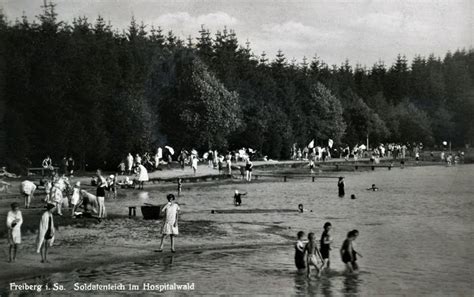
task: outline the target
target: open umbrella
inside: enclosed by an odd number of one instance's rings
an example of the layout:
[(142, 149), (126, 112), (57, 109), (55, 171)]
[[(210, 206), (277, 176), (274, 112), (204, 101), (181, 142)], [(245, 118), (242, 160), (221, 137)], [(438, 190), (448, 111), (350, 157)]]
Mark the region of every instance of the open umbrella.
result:
[(173, 148), (169, 146), (165, 146), (165, 148), (169, 151), (171, 155), (174, 155), (175, 152)]

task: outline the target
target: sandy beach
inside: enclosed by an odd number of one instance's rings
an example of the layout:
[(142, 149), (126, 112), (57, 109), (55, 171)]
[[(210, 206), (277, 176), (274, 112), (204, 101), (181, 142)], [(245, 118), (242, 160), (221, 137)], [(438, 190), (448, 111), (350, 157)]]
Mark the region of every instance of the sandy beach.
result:
[[(106, 200), (108, 218), (101, 223), (92, 218), (83, 218), (73, 219), (69, 217), (70, 210), (65, 211), (63, 217), (55, 216), (56, 240), (50, 251), (50, 263), (40, 263), (40, 255), (36, 253), (36, 234), (40, 217), (44, 210), (41, 200), (44, 196), (41, 192), (35, 195), (30, 209), (21, 209), (24, 221), (22, 228), (22, 242), (16, 263), (8, 263), (8, 247), (5, 224), (1, 224), (0, 229), (1, 262), (8, 268), (0, 270), (0, 281), (6, 281), (60, 271), (64, 271), (119, 261), (131, 261), (135, 259), (158, 258), (170, 253), (168, 244), (163, 253), (157, 253), (161, 236), (161, 220), (143, 220), (140, 208), (139, 196), (146, 192), (133, 189), (119, 189), (117, 200)], [(283, 228), (272, 226), (256, 226), (246, 223), (217, 223), (204, 220), (186, 220), (186, 210), (180, 220), (180, 233), (177, 246), (178, 253), (187, 253), (200, 250), (235, 248), (237, 244), (242, 247), (260, 244), (267, 239), (280, 241), (284, 244), (288, 244), (290, 238), (282, 232)], [(0, 216), (2, 223), (12, 202), (24, 203), (17, 192), (21, 178), (12, 182), (11, 195), (0, 200)], [(169, 183), (154, 184), (148, 183), (144, 189), (162, 192), (161, 197), (152, 197), (156, 204), (164, 204), (166, 193), (176, 193), (176, 185)], [(184, 184), (183, 189), (186, 195), (196, 195), (201, 186), (209, 187), (216, 184), (243, 183), (238, 179), (191, 184)], [(150, 172), (150, 178), (164, 178), (192, 176), (192, 170), (187, 166), (185, 170), (177, 169)], [(95, 194), (95, 188), (88, 186), (91, 176), (72, 177), (72, 181), (81, 181), (87, 191)], [(201, 165), (197, 175), (217, 174), (217, 170)], [(137, 217), (128, 218), (128, 206), (137, 206)]]

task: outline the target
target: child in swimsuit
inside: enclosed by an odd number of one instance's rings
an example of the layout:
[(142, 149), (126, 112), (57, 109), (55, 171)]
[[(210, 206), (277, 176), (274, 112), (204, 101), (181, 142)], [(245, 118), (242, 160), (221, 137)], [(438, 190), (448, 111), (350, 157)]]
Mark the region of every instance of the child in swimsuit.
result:
[(309, 279), (311, 270), (311, 265), (314, 266), (317, 272), (318, 278), (320, 275), (321, 271), (317, 264), (317, 257), (318, 255), (322, 262), (323, 261), (322, 257), (317, 247), (316, 242), (315, 234), (311, 232), (311, 233), (308, 234), (308, 240), (309, 240), (305, 247), (305, 251), (307, 254), (307, 276)]

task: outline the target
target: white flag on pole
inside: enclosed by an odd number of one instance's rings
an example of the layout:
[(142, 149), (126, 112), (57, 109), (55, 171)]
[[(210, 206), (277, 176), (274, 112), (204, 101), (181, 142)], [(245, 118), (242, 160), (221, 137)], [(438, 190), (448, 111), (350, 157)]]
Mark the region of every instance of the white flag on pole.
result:
[(308, 144), (308, 148), (310, 149), (314, 148), (314, 139)]
[(328, 145), (331, 149), (333, 145), (333, 140), (331, 139), (329, 139), (328, 141)]

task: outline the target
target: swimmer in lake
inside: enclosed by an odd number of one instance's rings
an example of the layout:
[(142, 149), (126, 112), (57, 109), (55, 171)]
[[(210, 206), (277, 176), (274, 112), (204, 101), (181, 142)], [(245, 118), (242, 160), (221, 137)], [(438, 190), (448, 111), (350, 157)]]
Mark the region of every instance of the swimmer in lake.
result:
[(315, 234), (311, 232), (311, 233), (308, 234), (308, 242), (305, 247), (305, 252), (307, 255), (307, 276), (309, 279), (311, 271), (311, 266), (314, 266), (316, 270), (318, 278), (320, 276), (322, 264), (321, 267), (318, 267), (317, 258), (318, 255), (322, 262), (324, 262), (323, 261), (322, 257), (317, 247), (316, 241)]
[(306, 268), (306, 264), (304, 256), (305, 250), (305, 244), (303, 240), (303, 238), (305, 234), (302, 230), (297, 233), (297, 241), (295, 244), (295, 265), (298, 271), (298, 272), (302, 272)]
[(375, 184), (371, 184), (373, 185), (369, 188), (367, 188), (367, 190), (378, 191), (379, 190), (376, 186)]
[[(298, 212), (302, 213), (306, 211), (308, 210), (304, 208), (303, 205), (304, 204), (299, 204), (298, 207)], [(312, 210), (309, 210), (309, 212), (312, 212)]]
[(239, 193), (239, 191), (237, 190), (235, 190), (234, 197), (234, 205), (236, 206), (240, 206), (242, 202), (241, 196), (243, 196), (247, 194), (248, 193)]

